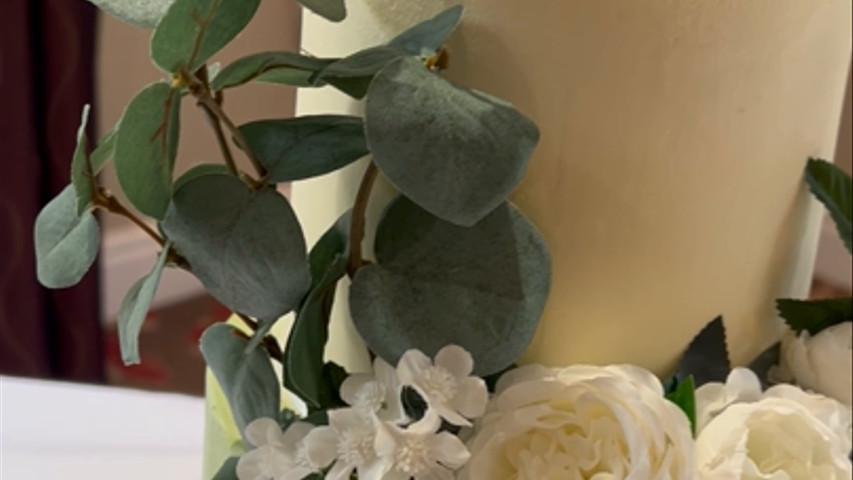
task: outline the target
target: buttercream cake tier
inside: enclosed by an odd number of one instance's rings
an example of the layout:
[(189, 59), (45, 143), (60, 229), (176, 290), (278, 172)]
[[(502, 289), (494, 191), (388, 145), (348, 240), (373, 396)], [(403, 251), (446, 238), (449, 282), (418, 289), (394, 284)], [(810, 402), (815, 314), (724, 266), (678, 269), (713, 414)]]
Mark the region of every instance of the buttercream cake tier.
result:
[[(449, 44), (450, 62), (445, 75), (453, 81), (508, 99), (540, 126), (543, 136), (523, 182), (513, 198), (545, 234), (554, 260), (553, 290), (537, 336), (523, 360), (553, 364), (630, 362), (664, 373), (671, 368), (692, 336), (717, 315), (725, 315), (733, 361), (743, 364), (777, 338), (780, 324), (774, 313), (774, 298), (807, 295), (821, 214), (802, 187), (802, 171), (809, 156), (832, 158), (851, 50), (851, 1), (845, 0), (468, 0), (464, 22)], [(445, 1), (348, 0), (349, 19), (336, 25), (306, 13), (303, 29), (303, 48), (317, 56), (340, 56), (385, 41), (403, 29), (453, 4)], [(295, 185), (292, 198), (311, 243), (353, 202), (364, 163), (335, 174)], [(299, 114), (358, 112), (359, 105), (334, 90), (301, 91)], [(332, 349), (335, 357), (355, 367), (367, 359), (346, 319), (346, 308), (337, 308)], [(373, 200), (373, 223), (387, 194)]]

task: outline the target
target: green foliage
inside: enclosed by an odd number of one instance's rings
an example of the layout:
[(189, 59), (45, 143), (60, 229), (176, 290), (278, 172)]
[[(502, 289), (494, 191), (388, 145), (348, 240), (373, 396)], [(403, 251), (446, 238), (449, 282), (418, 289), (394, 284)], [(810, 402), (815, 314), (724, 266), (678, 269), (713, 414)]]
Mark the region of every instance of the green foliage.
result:
[(49, 288), (65, 288), (77, 284), (91, 267), (97, 255), (100, 244), (100, 230), (94, 215), (89, 211), (77, 214), (77, 197), (73, 186), (69, 185), (61, 193), (45, 206), (36, 218), (34, 231), (37, 268), (37, 278), (42, 285)]
[(251, 149), (268, 172), (268, 180), (273, 183), (301, 180), (329, 173), (343, 167), (368, 154), (362, 119), (357, 117), (328, 115), (329, 116), (307, 116), (282, 120), (267, 120), (250, 123), (240, 128)]
[(118, 331), (122, 358), (125, 365), (139, 364), (141, 362), (139, 352), (138, 337), (153, 300), (168, 257), (171, 244), (166, 244), (163, 248), (151, 273), (137, 281), (127, 293), (122, 303), (118, 318)]
[(155, 64), (165, 71), (174, 73), (184, 71), (190, 73), (194, 72), (242, 31), (252, 18), (260, 4), (260, 0), (176, 0), (157, 25), (151, 41), (151, 56)]
[(848, 251), (853, 252), (853, 181), (850, 176), (833, 164), (820, 159), (809, 159), (806, 171), (806, 180), (812, 193), (826, 206)]
[(814, 335), (827, 328), (853, 319), (853, 298), (837, 298), (839, 299), (815, 300), (803, 300), (783, 299), (777, 300), (777, 308), (780, 315), (786, 322), (790, 328), (798, 333), (806, 331)]
[(356, 99), (362, 99), (367, 95), (370, 84), (377, 73), (392, 61), (405, 56), (405, 52), (397, 48), (385, 46), (379, 46), (366, 49), (332, 63), (316, 74), (312, 81), (318, 84), (328, 83)]
[(394, 365), (407, 349), (417, 348), (432, 356), (447, 344), (457, 344), (469, 350), (474, 356), (478, 375), (497, 373), (517, 360), (533, 338), (550, 286), (550, 259), (544, 240), (532, 224), (512, 205), (505, 203), (472, 227), (461, 227), (436, 218), (404, 197), (398, 197), (387, 210), (377, 230), (376, 245), (377, 264), (364, 266), (356, 274), (350, 292), (350, 307), (356, 327), (372, 351)]
[(83, 110), (81, 122), (76, 137), (77, 142), (73, 155), (71, 167), (71, 182), (75, 190), (77, 201), (77, 214), (80, 215), (86, 211), (92, 202), (94, 187), (94, 176), (92, 167), (90, 161), (88, 149), (87, 132), (86, 132), (90, 107), (89, 105), (85, 105)]
[(677, 405), (687, 416), (690, 422), (693, 434), (696, 435), (697, 431), (697, 416), (696, 393), (696, 383), (692, 374), (682, 381), (675, 384), (670, 391), (666, 393), (666, 398)]
[(366, 129), (369, 147), (379, 168), (402, 193), (430, 213), (458, 225), (471, 226), (501, 205), (520, 181), (539, 136), (537, 127), (509, 105), (479, 93), (457, 88), (438, 75), (425, 69), (421, 62), (413, 58), (402, 58), (393, 62), (378, 74), (371, 85), (366, 104)]
[(230, 457), (224, 462), (222, 466), (219, 470), (214, 476), (211, 480), (238, 480), (238, 478), (236, 470), (239, 459), (238, 457)]
[(289, 312), (297, 306), (310, 285), (310, 277), (306, 254), (306, 248), (301, 228), (288, 201), (273, 188), (264, 188), (254, 191), (234, 176), (212, 173), (191, 178), (175, 191), (170, 207), (162, 224), (162, 228), (191, 266), (194, 273), (214, 297), (233, 310), (258, 318), (269, 319), (276, 318)]
[(688, 347), (680, 363), (675, 377), (677, 382), (683, 382), (689, 377), (693, 377), (696, 386), (701, 386), (710, 382), (725, 382), (731, 370), (731, 363), (729, 357), (725, 325), (722, 316), (709, 323), (693, 340)]
[(89, 1), (118, 19), (135, 26), (143, 28), (154, 28), (159, 20), (163, 17), (167, 10), (174, 0), (144, 0), (140, 1), (124, 0), (89, 0)]
[(439, 50), (460, 23), (464, 10), (463, 5), (457, 5), (444, 11), (433, 18), (413, 27), (394, 38), (388, 45), (401, 49), (409, 54), (419, 56), (428, 56)]
[(295, 0), (306, 8), (330, 21), (337, 22), (343, 21), (346, 17), (347, 13), (344, 0)]
[(289, 52), (265, 52), (244, 57), (230, 64), (215, 76), (211, 82), (211, 87), (215, 90), (221, 90), (238, 86), (254, 80), (285, 84), (300, 87), (309, 87), (315, 85), (310, 79), (335, 60), (320, 59)]
[(217, 324), (208, 328), (202, 336), (200, 347), (206, 362), (213, 372), (227, 399), (237, 425), (241, 433), (253, 421), (259, 418), (277, 418), (280, 407), (280, 389), (275, 372), (264, 349), (256, 349), (250, 352), (246, 351), (246, 340), (240, 336), (235, 328), (226, 324)]
[(141, 91), (127, 106), (118, 130), (115, 148), (115, 161), (116, 173), (120, 184), (129, 201), (141, 212), (157, 219), (162, 219), (168, 206), (172, 188), (172, 177), (177, 150), (180, 127), (180, 93), (162, 81), (150, 85)]
[(96, 176), (114, 156), (116, 142), (118, 129), (118, 124), (114, 128), (109, 131), (100, 139), (98, 144), (94, 151), (91, 153), (90, 160), (93, 172)]

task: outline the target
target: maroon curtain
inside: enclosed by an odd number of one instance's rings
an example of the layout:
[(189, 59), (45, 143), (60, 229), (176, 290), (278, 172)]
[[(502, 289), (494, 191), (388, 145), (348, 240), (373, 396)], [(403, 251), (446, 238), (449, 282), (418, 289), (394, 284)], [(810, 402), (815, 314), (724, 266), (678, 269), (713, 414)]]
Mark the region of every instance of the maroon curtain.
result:
[(39, 210), (69, 183), (69, 169), (82, 107), (93, 100), (95, 8), (83, 0), (2, 0), (3, 8), (0, 17), (0, 173), (0, 373), (91, 382), (103, 382), (104, 374), (96, 266), (77, 287), (58, 291), (44, 290), (35, 279), (35, 262), (32, 235), (34, 220)]

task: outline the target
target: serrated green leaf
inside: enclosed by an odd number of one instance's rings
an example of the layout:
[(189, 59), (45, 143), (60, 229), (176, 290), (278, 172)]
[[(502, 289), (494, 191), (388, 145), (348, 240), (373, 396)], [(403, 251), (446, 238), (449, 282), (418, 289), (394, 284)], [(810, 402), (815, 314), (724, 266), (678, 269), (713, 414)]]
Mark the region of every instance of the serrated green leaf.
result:
[(431, 356), (448, 344), (460, 345), (473, 353), (477, 375), (486, 376), (501, 371), (517, 360), (533, 338), (550, 289), (550, 259), (544, 238), (516, 207), (506, 202), (472, 227), (461, 227), (434, 217), (404, 197), (398, 197), (386, 211), (377, 230), (376, 241), (377, 264), (364, 266), (357, 271), (350, 292), (350, 309), (357, 329), (372, 351), (394, 365), (406, 350), (416, 348)]
[(73, 155), (71, 166), (71, 182), (75, 190), (77, 201), (77, 214), (81, 216), (91, 205), (94, 186), (94, 175), (89, 156), (87, 134), (86, 129), (87, 129), (90, 107), (88, 104), (84, 106), (80, 125), (78, 129), (76, 140), (76, 146)]
[(162, 226), (167, 236), (174, 241), (179, 251), (190, 264), (194, 273), (213, 296), (232, 310), (257, 318), (277, 318), (296, 308), (310, 286), (310, 276), (303, 233), (289, 202), (272, 187), (254, 191), (234, 176), (223, 174), (209, 174), (196, 177), (186, 182), (175, 192)]
[(167, 10), (174, 0), (89, 0), (89, 1), (116, 18), (132, 25), (143, 28), (154, 28), (159, 20), (164, 16)]
[(758, 377), (762, 384), (763, 389), (771, 387), (770, 380), (770, 373), (772, 369), (780, 364), (781, 352), (781, 342), (778, 342), (760, 354), (749, 364), (748, 368), (754, 372)]
[(167, 243), (163, 248), (151, 273), (137, 281), (127, 293), (122, 303), (118, 317), (118, 333), (120, 341), (120, 347), (123, 361), (125, 365), (134, 365), (140, 363), (139, 346), (138, 339), (141, 329), (157, 290), (166, 262), (171, 243)]
[(345, 5), (344, 0), (295, 0), (306, 8), (330, 21), (337, 22), (343, 21), (347, 15), (347, 11)]
[(96, 175), (101, 171), (114, 156), (117, 134), (119, 125), (117, 124), (99, 140), (97, 147), (92, 152), (90, 156), (90, 162), (92, 166), (93, 173)]
[(211, 480), (239, 480), (236, 469), (239, 461), (239, 457), (230, 457), (224, 462), (222, 466), (214, 476)]
[(162, 81), (150, 85), (141, 91), (130, 103), (125, 110), (117, 135), (115, 150), (115, 163), (116, 173), (121, 187), (128, 199), (140, 212), (157, 219), (162, 219), (168, 206), (172, 188), (172, 177), (178, 144), (180, 112), (180, 93)]
[(366, 110), (366, 134), (374, 161), (382, 171), (401, 192), (430, 213), (458, 225), (471, 226), (500, 206), (520, 181), (539, 137), (538, 127), (507, 104), (480, 93), (457, 88), (438, 75), (425, 69), (419, 60), (408, 57), (393, 61), (375, 77), (368, 94)]
[(369, 153), (365, 139), (363, 122), (359, 117), (327, 115), (328, 116), (305, 116), (291, 119), (258, 121), (239, 127), (252, 151), (269, 173), (269, 182), (274, 183), (301, 180), (329, 173), (350, 164)]
[(428, 56), (439, 50), (460, 23), (464, 12), (464, 8), (461, 4), (446, 10), (434, 17), (411, 28), (394, 38), (388, 45), (399, 48), (412, 55)]
[(721, 315), (708, 324), (693, 340), (688, 347), (679, 365), (676, 378), (680, 383), (692, 376), (697, 387), (710, 382), (725, 382), (728, 377), (732, 367), (729, 357), (725, 325)]
[(61, 193), (45, 206), (36, 218), (34, 232), (38, 279), (45, 287), (57, 289), (69, 287), (77, 284), (91, 267), (97, 256), (100, 244), (100, 230), (94, 215), (88, 210), (81, 215), (77, 215), (77, 199), (73, 186), (69, 185)]
[(151, 41), (151, 56), (155, 64), (165, 71), (173, 73), (183, 71), (192, 73), (207, 62), (210, 58), (238, 35), (251, 20), (260, 4), (260, 0), (176, 0), (157, 25)]
[(230, 64), (217, 75), (211, 82), (211, 86), (215, 91), (238, 86), (256, 79), (273, 83), (282, 83), (295, 86), (304, 87), (312, 86), (311, 77), (334, 61), (306, 56), (291, 52), (265, 52), (241, 58)]
[(813, 300), (803, 300), (783, 299), (777, 300), (777, 309), (780, 315), (784, 319), (791, 329), (799, 333), (806, 331), (814, 335), (827, 328), (853, 319), (853, 298), (839, 298), (837, 299)]
[(849, 175), (835, 165), (820, 159), (810, 159), (806, 171), (806, 180), (812, 193), (825, 205), (836, 225), (838, 232), (849, 252), (853, 253), (853, 181)]
[(696, 388), (696, 383), (693, 376), (688, 376), (684, 381), (678, 382), (673, 391), (667, 393), (666, 398), (678, 406), (686, 415), (689, 419), (694, 436), (696, 435), (697, 421)]
[(259, 418), (276, 418), (280, 408), (280, 387), (269, 357), (263, 349), (256, 349), (251, 352), (246, 352), (246, 340), (238, 336), (238, 331), (232, 326), (225, 324), (217, 324), (208, 328), (202, 336), (200, 347), (206, 362), (213, 372), (227, 399), (234, 416), (235, 421), (241, 432), (253, 421)]

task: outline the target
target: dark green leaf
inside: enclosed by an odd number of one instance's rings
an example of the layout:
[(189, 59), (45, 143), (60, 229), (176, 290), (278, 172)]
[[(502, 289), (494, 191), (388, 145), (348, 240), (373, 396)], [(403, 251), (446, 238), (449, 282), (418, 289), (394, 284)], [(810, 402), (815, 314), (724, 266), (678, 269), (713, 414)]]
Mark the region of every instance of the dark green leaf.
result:
[(94, 174), (98, 174), (114, 156), (117, 134), (119, 125), (116, 125), (100, 139), (98, 144), (94, 151), (91, 153), (90, 160)]
[(400, 191), (430, 213), (458, 225), (471, 226), (502, 204), (521, 179), (539, 137), (539, 132), (535, 125), (509, 105), (480, 93), (457, 88), (438, 75), (425, 69), (421, 61), (408, 57), (393, 61), (375, 77), (368, 95), (366, 113), (366, 133), (375, 163)]
[(227, 459), (219, 470), (214, 476), (211, 480), (239, 480), (237, 474), (236, 470), (239, 459), (238, 457), (231, 457)]
[(253, 333), (247, 346), (247, 351), (250, 351), (260, 346), (280, 318), (274, 318), (272, 319), (261, 319), (257, 320), (258, 324), (258, 329)]
[(38, 281), (47, 288), (65, 288), (77, 284), (91, 267), (97, 255), (100, 244), (100, 230), (94, 215), (88, 210), (81, 215), (77, 215), (77, 198), (73, 187), (69, 185), (61, 193), (45, 206), (36, 219), (34, 231)]
[(172, 188), (172, 177), (178, 143), (180, 107), (180, 92), (172, 89), (167, 83), (160, 82), (148, 86), (137, 95), (126, 108), (117, 135), (115, 150), (115, 161), (116, 173), (121, 186), (128, 199), (139, 211), (156, 219), (162, 219), (168, 206)]
[(80, 215), (84, 213), (91, 204), (94, 186), (94, 176), (88, 152), (87, 128), (90, 105), (85, 105), (83, 111), (80, 125), (78, 129), (76, 140), (76, 146), (73, 155), (71, 166), (71, 181), (76, 193), (77, 203), (77, 214)]
[(689, 376), (683, 381), (674, 386), (674, 390), (667, 394), (666, 398), (678, 406), (687, 416), (690, 421), (693, 434), (696, 434), (697, 421), (696, 390), (696, 384), (693, 376)]
[(258, 318), (277, 318), (294, 309), (303, 297), (310, 284), (310, 277), (303, 234), (295, 215), (287, 200), (271, 187), (254, 191), (234, 176), (223, 174), (209, 174), (196, 177), (184, 183), (174, 194), (173, 199), (162, 225), (163, 230), (190, 264), (194, 273), (214, 297), (234, 311)]
[(836, 166), (823, 160), (810, 159), (806, 171), (806, 180), (812, 192), (827, 208), (836, 225), (839, 233), (848, 251), (853, 252), (853, 181), (850, 176)]
[(358, 270), (350, 290), (350, 307), (356, 327), (372, 351), (394, 365), (406, 350), (417, 349), (434, 356), (442, 347), (451, 344), (460, 345), (471, 352), (475, 360), (477, 374), (483, 376), (498, 372), (515, 362), (528, 345), (536, 330), (550, 287), (550, 260), (546, 245), (540, 234), (516, 207), (506, 202), (472, 227), (460, 227), (434, 217), (404, 197), (398, 197), (387, 210), (378, 228), (376, 239), (377, 264), (364, 266)]
[(202, 176), (211, 175), (229, 175), (230, 173), (228, 167), (222, 164), (200, 164), (191, 168), (176, 180), (173, 185), (173, 191), (177, 191), (187, 183)]
[(677, 381), (682, 382), (692, 375), (696, 386), (701, 386), (710, 382), (725, 382), (731, 370), (731, 365), (728, 352), (726, 333), (723, 317), (717, 317), (702, 330), (692, 341), (682, 359), (676, 375)]
[(350, 164), (368, 154), (364, 132), (363, 121), (357, 117), (329, 115), (331, 116), (306, 116), (283, 120), (264, 120), (243, 125), (240, 129), (253, 152), (269, 173), (269, 182), (274, 183), (301, 180), (329, 173)]
[(771, 370), (780, 364), (781, 352), (781, 343), (778, 342), (763, 352), (749, 364), (749, 369), (753, 371), (758, 377), (762, 384), (764, 389), (771, 387), (769, 380)]
[(123, 362), (127, 365), (140, 364), (140, 360), (138, 339), (140, 332), (153, 300), (165, 266), (171, 243), (167, 243), (163, 248), (151, 273), (135, 283), (127, 293), (122, 303), (118, 318), (118, 331)]
[(389, 45), (403, 50), (412, 55), (428, 56), (439, 50), (461, 21), (464, 10), (463, 5), (457, 5), (446, 10), (435, 17), (420, 24), (404, 32), (392, 40)]
[(281, 83), (303, 87), (312, 86), (311, 77), (334, 61), (306, 56), (290, 52), (266, 52), (245, 57), (233, 62), (215, 76), (210, 86), (216, 91), (241, 85), (256, 79), (274, 83)]
[(176, 0), (155, 28), (151, 43), (151, 56), (157, 66), (168, 72), (179, 72), (183, 70), (192, 73), (239, 34), (251, 20), (260, 4), (260, 0)]
[(118, 19), (135, 26), (143, 28), (154, 28), (159, 20), (160, 20), (174, 0), (144, 0), (140, 1), (120, 0), (89, 0), (89, 1)]
[(333, 62), (313, 77), (312, 81), (321, 85), (327, 82), (347, 94), (357, 99), (364, 98), (375, 75), (392, 61), (406, 55), (404, 51), (398, 48), (383, 46), (379, 46), (360, 51), (346, 58)]
[(333, 22), (342, 22), (346, 17), (347, 13), (344, 0), (295, 0), (299, 3), (313, 12)]
[(246, 352), (246, 340), (239, 336), (235, 328), (226, 324), (216, 324), (207, 329), (201, 339), (201, 350), (207, 364), (212, 370), (228, 401), (238, 427), (241, 432), (253, 421), (259, 418), (277, 418), (280, 410), (280, 387), (269, 357), (263, 349), (256, 349), (250, 353)]
[(790, 328), (798, 333), (806, 331), (814, 335), (827, 328), (853, 319), (853, 298), (836, 298), (838, 299), (814, 300), (803, 300), (783, 299), (777, 300), (777, 308), (780, 315), (786, 322)]

